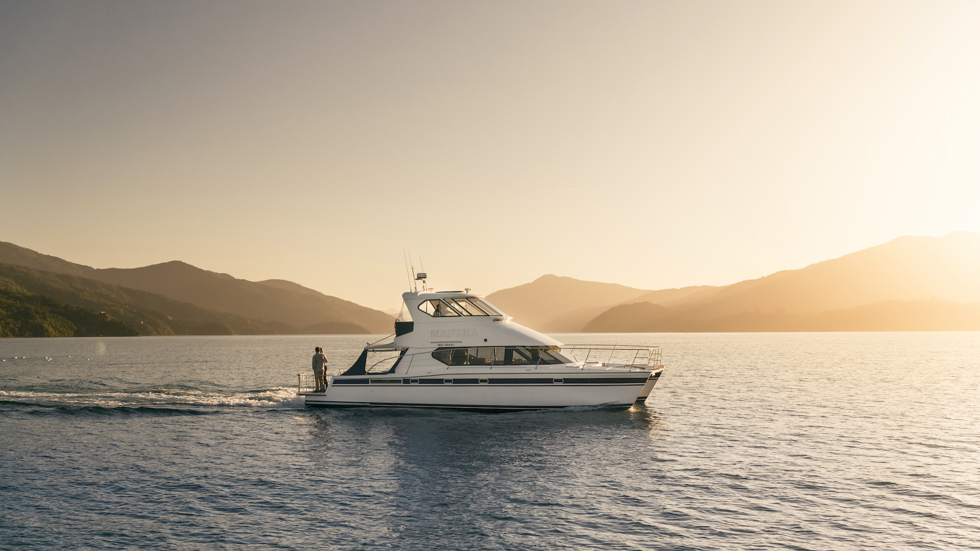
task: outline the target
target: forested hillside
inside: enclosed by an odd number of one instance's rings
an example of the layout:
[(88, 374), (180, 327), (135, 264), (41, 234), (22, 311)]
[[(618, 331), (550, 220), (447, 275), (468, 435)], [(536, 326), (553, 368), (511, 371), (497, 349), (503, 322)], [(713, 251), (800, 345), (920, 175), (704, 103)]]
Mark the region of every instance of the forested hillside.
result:
[(24, 294), (0, 288), (0, 337), (75, 337), (98, 336), (133, 336), (138, 334), (133, 328), (100, 312), (68, 305), (45, 296)]

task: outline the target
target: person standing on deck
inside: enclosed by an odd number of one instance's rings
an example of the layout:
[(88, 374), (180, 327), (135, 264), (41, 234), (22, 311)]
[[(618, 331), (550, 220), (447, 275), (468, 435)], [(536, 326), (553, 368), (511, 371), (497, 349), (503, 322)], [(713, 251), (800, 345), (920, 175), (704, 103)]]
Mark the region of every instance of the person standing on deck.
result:
[(315, 353), (312, 359), (312, 366), (315, 378), (315, 392), (325, 391), (326, 387), (324, 377), (325, 368), (328, 361), (322, 351), (321, 347), (315, 347)]

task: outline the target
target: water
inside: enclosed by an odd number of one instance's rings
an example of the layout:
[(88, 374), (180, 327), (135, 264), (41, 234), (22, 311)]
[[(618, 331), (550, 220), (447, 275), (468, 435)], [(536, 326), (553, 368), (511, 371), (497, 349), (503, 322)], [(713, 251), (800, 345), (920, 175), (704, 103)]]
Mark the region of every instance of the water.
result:
[(854, 549), (885, 548), (962, 549), (980, 546), (980, 333), (883, 333), (879, 334), (762, 334), (558, 335), (564, 341), (665, 345), (667, 369), (647, 405), (627, 411), (594, 410), (491, 414), (444, 411), (306, 410), (293, 390), (296, 372), (306, 372), (315, 345), (325, 346), (333, 373), (351, 363), (368, 337), (164, 337), (101, 339), (0, 339), (0, 543), (1, 547), (211, 549), (254, 548), (427, 549)]

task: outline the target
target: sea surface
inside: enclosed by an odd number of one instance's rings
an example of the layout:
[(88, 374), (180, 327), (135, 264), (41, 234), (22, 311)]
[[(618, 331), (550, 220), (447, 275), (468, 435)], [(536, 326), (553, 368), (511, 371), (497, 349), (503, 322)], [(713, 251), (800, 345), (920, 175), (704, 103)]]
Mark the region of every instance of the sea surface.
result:
[(0, 547), (36, 549), (586, 549), (980, 549), (980, 333), (725, 334), (555, 335), (560, 341), (664, 345), (667, 370), (645, 405), (622, 411), (596, 409), (494, 414), (432, 410), (306, 409), (295, 393), (296, 373), (307, 373), (315, 345), (325, 347), (333, 374), (350, 365), (369, 336), (162, 337), (0, 340)]

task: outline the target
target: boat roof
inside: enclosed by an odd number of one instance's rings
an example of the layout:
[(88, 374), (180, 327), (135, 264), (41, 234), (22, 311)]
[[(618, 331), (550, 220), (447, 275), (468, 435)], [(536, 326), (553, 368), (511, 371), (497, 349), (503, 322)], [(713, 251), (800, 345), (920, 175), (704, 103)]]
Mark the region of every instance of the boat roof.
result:
[(486, 296), (459, 290), (447, 291), (428, 290), (421, 292), (408, 292), (402, 294), (404, 300), (409, 298), (416, 299), (455, 298), (484, 298)]

